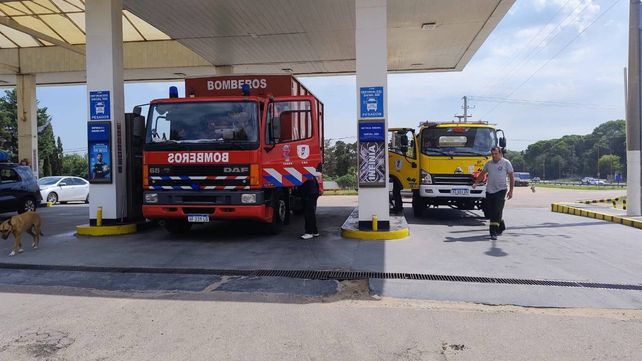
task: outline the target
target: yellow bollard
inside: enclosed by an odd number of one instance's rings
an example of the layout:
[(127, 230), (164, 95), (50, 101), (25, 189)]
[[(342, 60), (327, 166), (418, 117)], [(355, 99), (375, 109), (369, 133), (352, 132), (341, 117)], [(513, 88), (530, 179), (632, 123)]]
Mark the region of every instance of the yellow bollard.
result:
[(97, 208), (96, 215), (96, 226), (102, 226), (102, 206), (98, 206)]
[(375, 215), (373, 215), (372, 218), (372, 229), (373, 231), (377, 231), (378, 229), (378, 217)]

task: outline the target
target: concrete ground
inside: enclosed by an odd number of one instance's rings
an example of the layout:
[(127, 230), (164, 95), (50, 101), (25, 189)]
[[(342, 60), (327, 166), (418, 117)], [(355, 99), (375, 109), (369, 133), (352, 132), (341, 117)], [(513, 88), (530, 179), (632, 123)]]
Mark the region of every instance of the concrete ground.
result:
[[(0, 360), (265, 360), (599, 360), (637, 360), (642, 352), (642, 291), (435, 281), (387, 280), (316, 280), (276, 277), (224, 276), (197, 272), (209, 269), (266, 269), (351, 270), (536, 279), (581, 280), (608, 283), (642, 284), (640, 230), (606, 222), (550, 212), (550, 202), (616, 196), (594, 193), (574, 195), (559, 191), (518, 189), (514, 200), (509, 201), (504, 215), (510, 229), (495, 243), (486, 237), (486, 225), (478, 212), (431, 208), (419, 219), (405, 209), (412, 236), (400, 241), (362, 241), (339, 238), (339, 227), (356, 204), (356, 197), (321, 197), (319, 209), (320, 238), (305, 242), (297, 238), (303, 224), (299, 217), (281, 236), (265, 236), (254, 223), (219, 223), (196, 227), (192, 234), (173, 238), (160, 229), (151, 229), (136, 235), (103, 238), (75, 237), (72, 227), (87, 220), (87, 206), (67, 205), (39, 210), (45, 223), (41, 249), (9, 258), (10, 240), (0, 242), (0, 316), (4, 325), (0, 330)], [(192, 274), (119, 272), (130, 266), (193, 269)], [(72, 265), (67, 270), (19, 269), (27, 265)], [(74, 271), (72, 266), (106, 266), (101, 272)]]
[(627, 310), (543, 309), (422, 301), (376, 300), (353, 291), (359, 288), (347, 285), (342, 296), (322, 298), (297, 298), (271, 295), (244, 297), (236, 293), (207, 292), (192, 293), (160, 292), (141, 295), (128, 293), (42, 288), (1, 289), (0, 360), (22, 361), (43, 360), (55, 361), (78, 360), (86, 361), (113, 360), (280, 360), (511, 360), (638, 360), (642, 350), (642, 312)]
[[(302, 228), (302, 219), (295, 217), (292, 225), (278, 236), (265, 236), (256, 224), (247, 222), (214, 223), (195, 227), (190, 234), (175, 237), (160, 229), (150, 229), (134, 235), (100, 238), (74, 236), (72, 226), (87, 220), (87, 207), (80, 205), (58, 206), (39, 210), (45, 220), (44, 236), (39, 251), (28, 250), (16, 257), (0, 256), (0, 264), (60, 265), (75, 266), (177, 268), (200, 270), (337, 270), (431, 274), (442, 275), (580, 281), (614, 284), (642, 285), (642, 263), (634, 256), (642, 253), (641, 230), (606, 222), (550, 212), (550, 201), (571, 197), (568, 190), (537, 189), (535, 193), (526, 188), (518, 188), (513, 200), (509, 201), (505, 213), (508, 229), (498, 241), (492, 243), (487, 236), (486, 223), (477, 211), (462, 211), (443, 208), (427, 210), (422, 218), (415, 218), (407, 207), (406, 214), (412, 236), (396, 241), (365, 241), (340, 238), (339, 227), (356, 204), (356, 197), (321, 197), (318, 213), (322, 236), (306, 242), (297, 238)], [(642, 308), (642, 291), (435, 281), (387, 280), (372, 279), (370, 283), (371, 292), (381, 296), (550, 307)], [(589, 191), (573, 196), (581, 199), (610, 196)], [(10, 241), (1, 243), (0, 254), (9, 254)], [(163, 289), (171, 289), (172, 281), (168, 280)], [(305, 290), (303, 294), (315, 291)]]

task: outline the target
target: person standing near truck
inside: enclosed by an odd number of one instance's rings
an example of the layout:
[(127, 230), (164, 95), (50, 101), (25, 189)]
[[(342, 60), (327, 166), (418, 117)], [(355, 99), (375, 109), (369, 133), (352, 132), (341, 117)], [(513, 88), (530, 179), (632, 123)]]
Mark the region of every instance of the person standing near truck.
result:
[[(503, 158), (501, 147), (496, 146), (491, 149), (492, 159), (486, 163), (482, 171), (477, 177), (473, 185), (473, 188), (488, 175), (486, 186), (486, 205), (490, 220), (489, 230), (491, 239), (495, 241), (500, 234), (505, 230), (505, 223), (502, 217), (505, 200), (512, 198), (514, 185), (514, 171), (511, 162), (507, 159)], [(508, 176), (508, 187), (506, 180)]]
[(300, 187), (301, 194), (303, 203), (304, 219), (305, 224), (304, 229), (305, 233), (300, 237), (305, 240), (320, 236), (319, 235), (316, 219), (316, 215), (317, 201), (320, 194), (320, 188), (316, 175), (306, 180)]

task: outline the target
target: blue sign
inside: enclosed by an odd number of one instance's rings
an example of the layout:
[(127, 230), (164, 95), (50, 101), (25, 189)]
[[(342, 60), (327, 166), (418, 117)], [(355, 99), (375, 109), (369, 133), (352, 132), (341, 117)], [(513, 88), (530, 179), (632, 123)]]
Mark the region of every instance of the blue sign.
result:
[(359, 142), (372, 142), (385, 141), (385, 123), (382, 121), (359, 121)]
[(107, 120), (111, 119), (110, 112), (110, 91), (90, 91), (90, 120)]
[(90, 183), (112, 183), (111, 146), (111, 137), (110, 122), (88, 122), (88, 140), (89, 162), (89, 179)]
[(384, 94), (382, 85), (375, 87), (360, 87), (360, 118), (384, 118)]

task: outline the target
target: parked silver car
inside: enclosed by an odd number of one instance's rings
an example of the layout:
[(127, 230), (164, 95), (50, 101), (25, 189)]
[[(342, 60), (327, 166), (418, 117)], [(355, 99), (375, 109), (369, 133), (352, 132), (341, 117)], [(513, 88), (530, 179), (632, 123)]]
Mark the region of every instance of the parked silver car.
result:
[(48, 177), (39, 178), (38, 182), (43, 202), (50, 202), (54, 204), (59, 202), (64, 203), (71, 201), (83, 201), (88, 204), (89, 196), (89, 182), (82, 178), (70, 176), (52, 176)]

